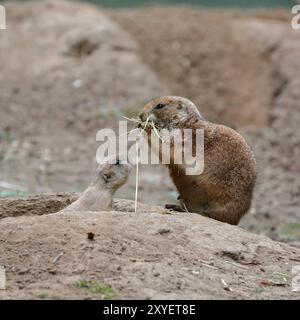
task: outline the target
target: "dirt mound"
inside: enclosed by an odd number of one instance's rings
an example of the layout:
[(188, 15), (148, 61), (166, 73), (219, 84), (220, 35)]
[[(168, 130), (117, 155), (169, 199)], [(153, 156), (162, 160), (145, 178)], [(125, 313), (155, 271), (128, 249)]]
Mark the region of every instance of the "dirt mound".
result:
[[(79, 194), (75, 193), (59, 193), (55, 194), (41, 194), (29, 197), (16, 199), (0, 199), (0, 220), (7, 217), (15, 217), (29, 215), (27, 216), (43, 215), (48, 214), (55, 213), (61, 210), (73, 202), (78, 199)], [(117, 211), (128, 211), (129, 209), (128, 205), (134, 203), (129, 200), (120, 200), (114, 201), (113, 208)], [(139, 212), (165, 212), (163, 213), (170, 212), (157, 206), (151, 206), (144, 204), (139, 203)], [(134, 208), (133, 204), (130, 210), (134, 212)]]
[(47, 194), (37, 195), (25, 198), (15, 199), (0, 199), (0, 219), (7, 217), (14, 217), (28, 215), (41, 215), (53, 213), (57, 212), (61, 210), (73, 202), (78, 199), (78, 194), (74, 193), (61, 193), (57, 194)]
[[(113, 298), (146, 299), (213, 299), (224, 298), (231, 299), (244, 298), (251, 299), (284, 298), (297, 298), (297, 294), (290, 291), (291, 269), (300, 259), (300, 250), (284, 244), (277, 243), (265, 237), (252, 234), (240, 228), (221, 223), (195, 214), (166, 214), (164, 209), (140, 204), (138, 214), (133, 213), (134, 205), (132, 201), (121, 200), (116, 202), (115, 207), (118, 211), (93, 213), (93, 212), (62, 213), (39, 216), (8, 218), (0, 220), (0, 263), (5, 266), (7, 274), (7, 290), (0, 292), (0, 298), (26, 298), (41, 299), (68, 298), (109, 299)], [(56, 200), (60, 201), (62, 195), (58, 195)], [(44, 195), (42, 201), (47, 201)]]

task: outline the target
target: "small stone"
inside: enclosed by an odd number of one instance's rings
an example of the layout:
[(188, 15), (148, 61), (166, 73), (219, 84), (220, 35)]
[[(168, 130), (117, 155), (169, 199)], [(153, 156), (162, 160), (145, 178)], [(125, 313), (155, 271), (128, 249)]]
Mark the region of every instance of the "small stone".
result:
[(158, 230), (158, 234), (162, 234), (160, 235), (166, 234), (171, 232), (171, 230), (170, 229), (162, 228)]
[(92, 232), (88, 232), (87, 235), (87, 239), (91, 241), (93, 241), (95, 236), (96, 235)]

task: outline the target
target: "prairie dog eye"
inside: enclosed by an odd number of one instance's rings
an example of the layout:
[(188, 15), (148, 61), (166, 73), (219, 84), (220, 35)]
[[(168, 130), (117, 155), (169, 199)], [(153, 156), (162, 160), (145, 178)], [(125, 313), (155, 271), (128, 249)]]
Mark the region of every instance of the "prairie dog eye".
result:
[(161, 109), (165, 107), (167, 105), (163, 104), (160, 103), (156, 105), (155, 108), (156, 109)]
[(115, 174), (113, 172), (111, 173), (107, 173), (103, 174), (103, 178), (105, 182), (108, 182), (112, 180)]
[(109, 180), (110, 182), (111, 176), (108, 174), (104, 174), (103, 177), (104, 181), (108, 182)]

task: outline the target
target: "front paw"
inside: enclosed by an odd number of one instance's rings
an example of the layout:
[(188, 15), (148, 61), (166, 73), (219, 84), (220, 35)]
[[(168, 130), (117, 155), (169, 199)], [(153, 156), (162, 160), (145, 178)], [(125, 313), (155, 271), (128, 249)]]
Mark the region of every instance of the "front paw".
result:
[(166, 204), (165, 207), (167, 209), (180, 212), (185, 212), (185, 211), (180, 205), (174, 204)]

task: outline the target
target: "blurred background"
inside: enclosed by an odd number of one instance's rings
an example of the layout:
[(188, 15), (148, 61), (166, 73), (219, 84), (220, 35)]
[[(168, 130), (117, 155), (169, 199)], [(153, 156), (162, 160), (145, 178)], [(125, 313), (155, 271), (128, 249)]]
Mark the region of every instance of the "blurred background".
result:
[[(290, 0), (261, 0), (263, 1), (255, 0), (81, 0), (84, 1), (89, 2), (106, 7), (113, 8), (124, 8), (129, 7), (133, 8), (148, 5), (190, 5), (210, 7), (225, 8), (254, 8), (261, 7), (259, 8), (278, 7), (290, 7), (295, 4), (296, 1)], [(0, 3), (5, 1), (1, 0)], [(11, 0), (6, 0), (7, 2)]]
[[(97, 148), (96, 133), (101, 128), (117, 128), (122, 116), (135, 117), (144, 104), (154, 97), (167, 94), (182, 95), (195, 102), (203, 116), (212, 121), (228, 125), (242, 133), (254, 149), (259, 164), (259, 175), (251, 210), (242, 222), (242, 226), (254, 232), (267, 234), (273, 238), (300, 246), (300, 128), (300, 32), (291, 28), (291, 8), (297, 2), (285, 0), (245, 1), (145, 1), (41, 1), (1, 1), (7, 11), (7, 30), (0, 31), (0, 198), (15, 197), (47, 192), (83, 191), (90, 181), (96, 167), (95, 156)], [(165, 168), (157, 166), (145, 166), (140, 169), (139, 200), (146, 203), (163, 205), (176, 200), (177, 194)], [(129, 182), (118, 193), (119, 197), (134, 199), (134, 171)]]
[(263, 8), (272, 7), (289, 7), (293, 5), (295, 1), (289, 0), (265, 0), (261, 1), (257, 0), (198, 0), (137, 0), (86, 0), (100, 5), (114, 8), (127, 7), (132, 7), (148, 5), (191, 5), (211, 7), (224, 8), (228, 7), (229, 8), (244, 8), (265, 7)]

